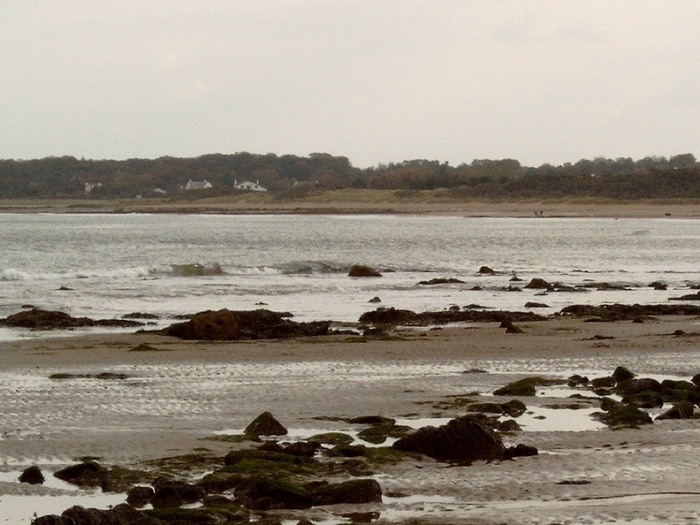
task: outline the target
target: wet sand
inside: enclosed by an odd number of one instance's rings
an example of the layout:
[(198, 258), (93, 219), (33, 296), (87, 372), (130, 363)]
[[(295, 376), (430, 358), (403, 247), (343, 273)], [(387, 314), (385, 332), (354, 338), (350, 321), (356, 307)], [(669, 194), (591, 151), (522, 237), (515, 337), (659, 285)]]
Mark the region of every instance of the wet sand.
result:
[[(205, 439), (219, 432), (238, 433), (260, 412), (269, 410), (294, 434), (328, 430), (352, 431), (352, 425), (318, 418), (372, 415), (413, 419), (464, 415), (463, 409), (450, 407), (449, 399), (477, 391), (488, 402), (494, 389), (520, 377), (538, 375), (565, 378), (575, 373), (602, 377), (621, 364), (642, 376), (690, 378), (700, 370), (700, 320), (687, 316), (637, 322), (589, 323), (564, 318), (523, 324), (524, 334), (508, 334), (494, 323), (458, 328), (402, 330), (395, 340), (366, 340), (338, 336), (301, 340), (216, 343), (183, 341), (151, 334), (110, 334), (4, 342), (0, 354), (0, 456), (5, 472), (34, 464), (67, 464), (82, 456), (96, 456), (105, 464), (134, 465), (147, 459), (184, 454), (202, 446), (223, 455), (232, 445)], [(564, 523), (687, 523), (700, 520), (700, 488), (696, 483), (700, 454), (700, 420), (658, 421), (639, 430), (576, 430), (576, 411), (568, 410), (572, 427), (566, 430), (523, 431), (505, 439), (509, 444), (524, 443), (538, 447), (540, 456), (466, 467), (450, 467), (428, 459), (387, 466), (377, 475), (385, 495), (384, 504), (367, 508), (381, 512), (381, 523), (397, 523), (410, 518), (432, 523), (539, 524)], [(522, 399), (532, 410), (563, 402), (562, 394), (546, 395)], [(3, 494), (38, 494), (44, 489), (0, 481), (0, 502)], [(49, 379), (53, 373), (92, 375), (107, 372), (127, 376), (113, 379), (80, 378)], [(313, 520), (332, 519), (338, 508), (316, 508), (305, 514)], [(129, 351), (145, 341), (162, 351)]]
[(182, 200), (169, 201), (153, 199), (103, 200), (0, 200), (0, 213), (206, 213), (229, 214), (418, 214), (475, 217), (540, 217), (623, 218), (650, 218), (654, 217), (695, 218), (700, 217), (700, 203), (686, 200), (606, 201), (563, 200), (543, 201), (534, 200), (504, 201), (403, 200), (392, 197), (369, 202), (337, 200), (330, 198), (324, 202), (258, 200), (246, 197), (238, 199), (205, 199), (192, 201)]

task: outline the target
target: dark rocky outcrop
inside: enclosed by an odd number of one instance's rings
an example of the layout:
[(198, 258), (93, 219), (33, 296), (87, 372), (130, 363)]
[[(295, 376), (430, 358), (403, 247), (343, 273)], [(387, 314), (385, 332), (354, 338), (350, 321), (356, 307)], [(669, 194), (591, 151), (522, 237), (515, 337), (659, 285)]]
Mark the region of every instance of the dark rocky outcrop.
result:
[(85, 317), (75, 318), (66, 313), (58, 311), (50, 311), (36, 308), (32, 308), (9, 316), (0, 320), (0, 325), (38, 330), (69, 329), (87, 327), (138, 327), (143, 326), (143, 323), (124, 319), (110, 319), (96, 320)]
[(373, 479), (355, 479), (353, 480), (337, 483), (328, 483), (317, 487), (312, 497), (313, 505), (357, 504), (374, 503), (382, 503), (382, 491), (378, 482)]
[(464, 281), (456, 278), (434, 278), (432, 279), (418, 282), (419, 285), (426, 285), (430, 286), (430, 285), (453, 284), (464, 284)]
[(195, 314), (187, 321), (174, 324), (158, 333), (190, 340), (227, 340), (250, 339), (280, 339), (294, 337), (327, 335), (330, 322), (296, 323), (288, 319), (292, 314), (274, 312), (263, 309), (251, 311), (233, 311), (226, 309), (215, 311), (206, 311)]
[(533, 377), (529, 377), (514, 381), (494, 391), (494, 395), (501, 396), (536, 396), (536, 386), (546, 386), (566, 383), (565, 381), (558, 379), (549, 379), (542, 377), (537, 376)]
[(369, 266), (363, 265), (354, 265), (349, 269), (348, 276), (353, 277), (382, 277), (382, 274), (377, 270)]
[(303, 509), (312, 507), (312, 496), (306, 488), (297, 483), (287, 480), (264, 477), (248, 478), (237, 486), (235, 492), (235, 501), (250, 509), (259, 510), (282, 509)]
[(438, 427), (424, 427), (415, 431), (396, 441), (391, 447), (397, 450), (408, 452), (418, 452), (440, 461), (462, 464), (469, 464), (478, 460), (500, 460), (505, 458), (505, 448), (499, 436), (491, 429), (468, 416), (463, 416), (452, 420), (445, 425)]
[(269, 412), (267, 411), (262, 413), (258, 416), (245, 428), (244, 433), (249, 435), (258, 436), (269, 436), (286, 435), (289, 431)]
[(546, 317), (527, 312), (491, 311), (474, 310), (470, 309), (458, 310), (453, 309), (435, 312), (427, 312), (417, 313), (410, 310), (391, 308), (379, 308), (365, 313), (360, 317), (359, 322), (367, 324), (390, 325), (394, 326), (399, 325), (419, 326), (447, 324), (457, 322), (496, 322), (500, 323), (504, 321), (515, 322), (546, 321)]
[(102, 486), (109, 470), (94, 461), (86, 461), (81, 463), (69, 466), (54, 473), (55, 477), (64, 481), (83, 487), (91, 487)]
[(590, 317), (597, 318), (604, 321), (610, 321), (633, 320), (646, 317), (672, 315), (700, 315), (700, 306), (679, 304), (671, 305), (667, 304), (647, 305), (636, 305), (611, 304), (598, 306), (588, 305), (571, 305), (564, 308), (560, 311), (560, 315), (569, 315), (575, 317)]
[(648, 413), (634, 406), (613, 402), (606, 404), (607, 412), (594, 414), (600, 421), (609, 426), (616, 428), (637, 428), (642, 425), (651, 424), (652, 420)]
[(492, 275), (496, 273), (493, 269), (487, 266), (481, 266), (478, 271), (479, 274), (484, 275)]
[(23, 471), (19, 478), (20, 483), (37, 484), (44, 484), (45, 478), (43, 474), (38, 466), (34, 465), (27, 468)]

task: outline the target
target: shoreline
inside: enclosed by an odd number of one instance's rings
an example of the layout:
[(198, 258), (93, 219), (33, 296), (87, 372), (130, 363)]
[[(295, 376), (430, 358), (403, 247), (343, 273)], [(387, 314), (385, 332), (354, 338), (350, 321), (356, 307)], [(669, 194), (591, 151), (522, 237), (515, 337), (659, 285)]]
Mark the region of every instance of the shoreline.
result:
[(277, 214), (285, 215), (302, 214), (330, 215), (385, 214), (442, 215), (471, 217), (562, 218), (700, 218), (700, 203), (663, 201), (590, 202), (564, 201), (512, 201), (496, 202), (488, 201), (442, 202), (395, 201), (379, 202), (346, 201), (306, 202), (257, 202), (245, 199), (222, 201), (204, 199), (192, 202), (171, 202), (147, 199), (88, 201), (76, 200), (0, 200), (0, 214), (26, 213), (31, 214), (122, 214), (133, 213), (156, 214), (215, 214), (248, 215)]

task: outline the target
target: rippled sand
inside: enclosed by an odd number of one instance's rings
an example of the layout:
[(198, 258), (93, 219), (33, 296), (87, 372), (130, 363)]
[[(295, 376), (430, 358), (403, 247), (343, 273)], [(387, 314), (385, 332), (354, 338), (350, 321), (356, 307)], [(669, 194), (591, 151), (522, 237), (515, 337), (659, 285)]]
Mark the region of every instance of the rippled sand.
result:
[[(565, 378), (573, 374), (608, 375), (620, 364), (643, 376), (691, 378), (700, 369), (700, 321), (692, 318), (675, 318), (643, 323), (589, 323), (560, 319), (521, 325), (525, 334), (508, 334), (493, 324), (464, 328), (404, 331), (396, 340), (349, 341), (345, 335), (315, 340), (219, 343), (185, 342), (148, 334), (92, 335), (81, 337), (41, 339), (4, 343), (0, 353), (0, 492), (0, 523), (27, 523), (23, 516), (5, 518), (7, 509), (19, 507), (26, 513), (32, 496), (61, 493), (62, 488), (24, 486), (14, 482), (13, 474), (34, 463), (50, 472), (82, 456), (97, 456), (106, 464), (133, 464), (145, 459), (176, 455), (203, 446), (225, 454), (228, 444), (201, 439), (220, 432), (239, 432), (259, 413), (268, 409), (298, 437), (325, 430), (357, 431), (355, 426), (317, 418), (325, 416), (347, 417), (374, 414), (425, 422), (464, 414), (460, 410), (443, 406), (451, 397), (478, 391), (487, 401), (495, 389), (516, 378), (533, 374)], [(640, 430), (596, 430), (588, 412), (568, 410), (555, 413), (551, 407), (568, 394), (567, 390), (543, 389), (535, 398), (522, 398), (532, 411), (529, 427), (522, 416), (523, 432), (506, 440), (537, 446), (541, 455), (504, 462), (454, 468), (428, 460), (388, 466), (378, 477), (385, 495), (383, 505), (372, 507), (385, 523), (420, 517), (435, 523), (486, 523), (533, 524), (570, 523), (687, 523), (700, 520), (700, 490), (696, 483), (700, 454), (700, 420), (657, 422)], [(127, 379), (49, 378), (56, 373), (88, 375), (102, 373), (126, 374)], [(339, 523), (333, 508), (317, 508), (307, 514), (317, 522)], [(129, 352), (144, 341), (164, 351)], [(681, 329), (687, 336), (671, 335)]]

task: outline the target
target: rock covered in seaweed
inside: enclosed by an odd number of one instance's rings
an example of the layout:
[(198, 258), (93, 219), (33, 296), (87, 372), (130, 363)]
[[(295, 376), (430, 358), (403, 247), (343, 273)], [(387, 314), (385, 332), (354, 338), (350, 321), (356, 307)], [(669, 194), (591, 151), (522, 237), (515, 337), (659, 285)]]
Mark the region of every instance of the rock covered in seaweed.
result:
[(503, 460), (506, 456), (506, 449), (499, 435), (491, 429), (468, 416), (463, 416), (450, 421), (445, 425), (438, 427), (429, 426), (421, 428), (399, 439), (392, 445), (394, 449), (407, 452), (418, 452), (440, 461), (462, 464), (469, 464), (478, 460)]
[(287, 319), (292, 314), (275, 312), (264, 309), (260, 309), (252, 311), (233, 311), (226, 309), (215, 311), (206, 311), (195, 314), (187, 321), (174, 324), (158, 333), (190, 340), (227, 340), (250, 339), (278, 339), (294, 337), (327, 335), (330, 322), (319, 322), (297, 323)]

